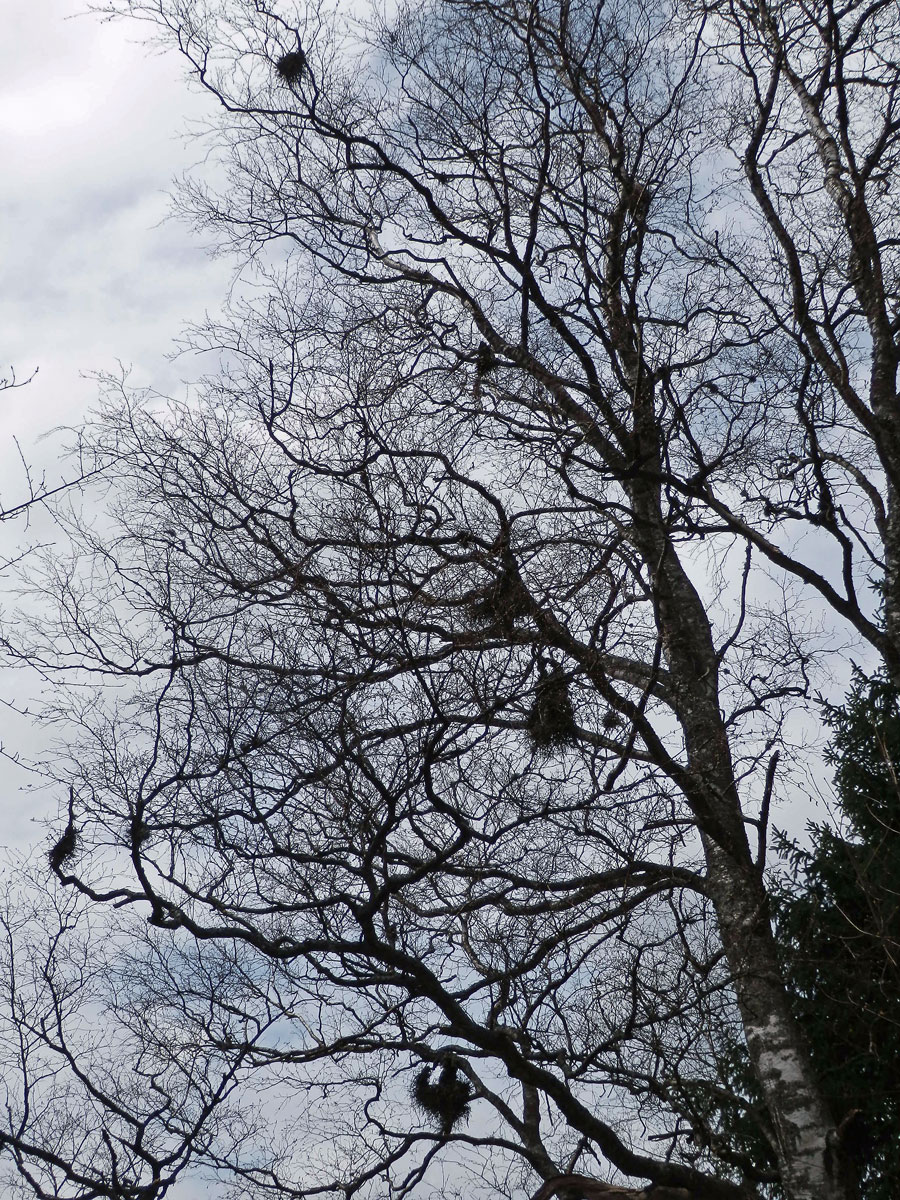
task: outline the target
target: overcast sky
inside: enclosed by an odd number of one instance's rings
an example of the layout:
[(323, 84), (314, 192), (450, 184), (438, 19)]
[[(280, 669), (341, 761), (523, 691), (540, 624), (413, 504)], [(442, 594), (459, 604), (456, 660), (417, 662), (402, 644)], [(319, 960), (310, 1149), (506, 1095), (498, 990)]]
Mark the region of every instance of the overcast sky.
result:
[[(220, 307), (235, 268), (231, 262), (209, 259), (196, 235), (166, 217), (173, 178), (193, 165), (201, 152), (186, 134), (191, 118), (201, 118), (211, 101), (187, 90), (178, 59), (141, 45), (139, 25), (99, 21), (77, 0), (5, 0), (0, 41), (0, 377), (14, 367), (20, 379), (39, 369), (30, 386), (0, 395), (0, 500), (8, 507), (24, 494), (24, 481), (15, 442), (36, 470), (58, 478), (60, 437), (42, 437), (53, 427), (78, 424), (98, 394), (87, 373), (116, 369), (118, 361), (132, 368), (132, 381), (173, 392), (191, 364), (168, 362), (173, 342), (184, 322)], [(7, 760), (0, 764), (0, 844), (19, 844), (44, 832), (33, 822), (46, 811), (39, 798), (21, 790), (29, 776)], [(27, 716), (19, 716), (7, 706), (26, 707), (35, 683), (7, 670), (0, 675), (0, 742), (6, 754), (33, 754), (38, 744)], [(9, 555), (24, 531), (8, 522), (0, 531), (0, 551)]]

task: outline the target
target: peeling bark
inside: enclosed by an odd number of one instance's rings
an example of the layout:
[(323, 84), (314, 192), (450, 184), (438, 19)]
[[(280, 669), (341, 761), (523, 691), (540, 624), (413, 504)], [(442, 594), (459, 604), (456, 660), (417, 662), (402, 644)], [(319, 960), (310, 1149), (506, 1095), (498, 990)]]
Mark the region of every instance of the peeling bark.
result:
[(684, 732), (689, 770), (704, 800), (701, 808), (693, 801), (704, 844), (709, 886), (734, 983), (750, 1055), (773, 1125), (783, 1183), (791, 1200), (850, 1200), (855, 1195), (842, 1163), (833, 1118), (819, 1090), (800, 1031), (793, 1018), (779, 970), (764, 886), (752, 858), (736, 785), (727, 733), (718, 704), (718, 666), (707, 614), (666, 533), (659, 500), (651, 485), (636, 483), (630, 488), (635, 511), (641, 514), (636, 536), (651, 573), (657, 600), (658, 624), (674, 686), (674, 705)]

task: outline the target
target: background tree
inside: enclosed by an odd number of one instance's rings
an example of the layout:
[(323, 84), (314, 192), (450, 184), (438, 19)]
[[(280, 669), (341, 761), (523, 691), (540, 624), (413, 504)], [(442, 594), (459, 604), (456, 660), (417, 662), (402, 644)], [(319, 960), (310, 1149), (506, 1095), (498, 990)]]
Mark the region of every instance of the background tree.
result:
[[(709, 18), (704, 31), (724, 68), (721, 137), (735, 159), (713, 228), (697, 231), (708, 247), (709, 261), (720, 265), (761, 323), (757, 332), (769, 350), (757, 387), (768, 398), (764, 420), (782, 440), (769, 456), (754, 457), (739, 487), (717, 487), (706, 452), (698, 453), (695, 476), (681, 481), (772, 564), (810, 586), (878, 652), (897, 683), (900, 599), (897, 487), (900, 475), (896, 396), (900, 330), (899, 198), (894, 184), (900, 153), (900, 74), (897, 67), (900, 20), (896, 6), (855, 1), (838, 9), (829, 4), (727, 2), (703, 5)], [(804, 547), (783, 537), (787, 528), (811, 531)], [(883, 621), (875, 612), (883, 601)]]
[[(6, 885), (0, 928), (0, 1095), (3, 1115), (0, 1127), (0, 1181), (5, 1195), (103, 1197), (131, 1200), (165, 1195), (196, 1155), (212, 1156), (213, 1145), (227, 1146), (235, 1155), (254, 1133), (255, 1113), (245, 1088), (239, 1110), (231, 1104), (247, 1052), (218, 1052), (202, 1000), (204, 993), (217, 986), (226, 1004), (228, 971), (195, 948), (152, 941), (142, 922), (107, 921), (102, 912), (88, 911), (81, 898), (46, 884), (46, 859), (39, 875), (19, 866), (14, 883)], [(254, 1031), (263, 1032), (264, 1017)]]
[[(861, 1195), (874, 1200), (888, 1200), (898, 1189), (897, 1107), (900, 1095), (896, 1079), (897, 1039), (900, 1026), (898, 963), (900, 904), (896, 883), (898, 876), (898, 786), (896, 766), (900, 753), (897, 691), (885, 675), (868, 678), (858, 673), (845, 705), (825, 705), (826, 721), (833, 734), (826, 760), (835, 768), (836, 806), (834, 822), (811, 825), (804, 842), (779, 836), (778, 849), (789, 872), (773, 893), (773, 914), (795, 1014), (806, 1032), (812, 1056), (861, 1177)], [(717, 1107), (717, 1091), (700, 1088), (688, 1102), (705, 1104), (708, 1115), (729, 1141), (765, 1160), (766, 1142), (757, 1120), (763, 1108), (742, 1048), (736, 1041), (722, 1053), (736, 1091), (754, 1101), (748, 1106)]]
[(863, 1166), (865, 1196), (885, 1200), (900, 1187), (900, 1143), (897, 1138), (900, 1092), (894, 1067), (900, 1052), (900, 846), (900, 788), (896, 771), (900, 756), (900, 707), (896, 688), (884, 676), (867, 679), (859, 674), (845, 706), (826, 706), (826, 720), (832, 732), (828, 761), (834, 766), (840, 826), (814, 825), (811, 848), (788, 843), (795, 872), (794, 885), (776, 900), (776, 919), (799, 1020), (809, 1032), (810, 1048), (837, 1115), (852, 1134), (855, 1152)]

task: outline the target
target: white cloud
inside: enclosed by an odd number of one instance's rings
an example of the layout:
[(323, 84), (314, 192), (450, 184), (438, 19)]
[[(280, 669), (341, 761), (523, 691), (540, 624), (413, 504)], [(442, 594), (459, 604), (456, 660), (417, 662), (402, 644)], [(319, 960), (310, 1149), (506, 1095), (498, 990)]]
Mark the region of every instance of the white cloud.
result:
[(117, 359), (133, 363), (153, 379), (183, 321), (220, 302), (228, 276), (228, 266), (208, 260), (194, 235), (164, 220), (171, 177), (190, 165), (197, 153), (181, 135), (188, 117), (203, 114), (208, 103), (185, 87), (176, 57), (157, 55), (133, 39), (136, 27), (84, 17), (65, 19), (77, 10), (69, 0), (31, 0), (16, 15), (0, 56), (0, 312), (0, 361), (14, 363), (21, 374), (40, 365), (42, 375), (31, 389), (5, 401), (5, 430), (27, 437), (60, 420), (76, 420), (93, 391), (79, 380), (79, 371), (111, 368)]
[[(184, 323), (220, 306), (234, 268), (224, 260), (210, 261), (194, 233), (166, 218), (172, 178), (192, 166), (201, 152), (184, 132), (190, 120), (208, 113), (210, 100), (188, 89), (176, 55), (161, 55), (136, 39), (142, 28), (82, 14), (79, 0), (29, 0), (4, 13), (4, 36), (0, 45), (0, 377), (13, 365), (21, 378), (39, 367), (38, 377), (27, 387), (0, 395), (0, 501), (8, 505), (22, 496), (25, 483), (15, 444), (17, 440), (38, 475), (60, 477), (59, 439), (40, 439), (53, 426), (78, 424), (96, 398), (96, 385), (84, 374), (132, 366), (134, 382), (177, 391), (180, 368), (166, 359)], [(23, 803), (16, 793), (28, 777), (9, 763), (0, 764), (0, 843), (20, 843), (37, 835), (31, 819), (43, 813), (43, 801)], [(33, 753), (37, 744), (30, 719), (4, 716), (0, 740), (7, 751)], [(21, 674), (3, 673), (0, 695), (24, 708), (36, 687)], [(0, 555), (10, 555), (22, 531), (13, 522), (0, 527)]]

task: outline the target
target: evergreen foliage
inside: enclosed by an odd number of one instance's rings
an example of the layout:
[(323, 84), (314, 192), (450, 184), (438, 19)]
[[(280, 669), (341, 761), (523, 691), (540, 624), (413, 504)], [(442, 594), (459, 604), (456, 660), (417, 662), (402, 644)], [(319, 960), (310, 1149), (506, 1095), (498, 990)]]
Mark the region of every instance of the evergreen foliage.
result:
[(826, 720), (833, 733), (827, 759), (834, 767), (840, 826), (812, 825), (809, 849), (784, 840), (782, 846), (791, 866), (791, 883), (775, 895), (776, 924), (797, 1016), (806, 1033), (811, 1054), (847, 1146), (859, 1170), (864, 1200), (895, 1200), (900, 1193), (900, 864), (900, 694), (883, 674), (869, 680), (858, 674), (844, 707), (826, 706)]
[[(833, 734), (826, 758), (833, 767), (838, 808), (836, 824), (811, 824), (806, 847), (781, 835), (778, 846), (789, 867), (789, 875), (772, 893), (773, 918), (793, 1007), (838, 1126), (838, 1135), (858, 1175), (861, 1200), (895, 1200), (900, 1194), (900, 840), (900, 694), (883, 673), (870, 679), (858, 673), (844, 706), (825, 705), (825, 719)], [(762, 1117), (764, 1107), (743, 1048), (726, 1044), (719, 1072), (743, 1103), (726, 1105), (694, 1094), (689, 1100), (702, 1125), (714, 1128), (730, 1153), (747, 1156), (761, 1166), (775, 1162)], [(780, 1198), (784, 1193), (773, 1185), (768, 1194)]]

